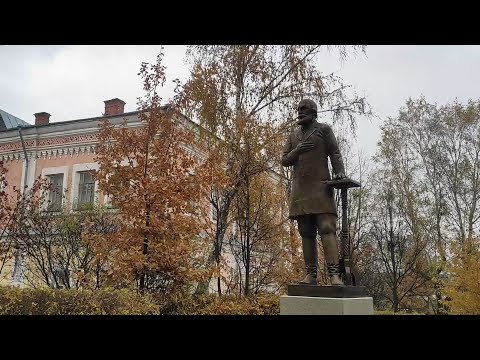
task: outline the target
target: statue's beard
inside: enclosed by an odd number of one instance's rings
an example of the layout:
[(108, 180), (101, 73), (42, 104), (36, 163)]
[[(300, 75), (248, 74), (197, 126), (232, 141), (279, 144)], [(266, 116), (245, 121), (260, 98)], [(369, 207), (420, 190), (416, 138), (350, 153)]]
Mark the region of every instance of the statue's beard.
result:
[(313, 117), (313, 116), (306, 114), (300, 114), (297, 119), (297, 124), (300, 125), (306, 125), (312, 122), (314, 118)]

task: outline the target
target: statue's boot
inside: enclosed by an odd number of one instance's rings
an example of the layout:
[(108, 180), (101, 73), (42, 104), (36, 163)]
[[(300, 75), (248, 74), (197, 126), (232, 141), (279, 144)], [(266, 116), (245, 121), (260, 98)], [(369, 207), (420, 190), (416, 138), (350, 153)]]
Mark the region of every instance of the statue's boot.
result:
[(307, 275), (305, 277), (299, 284), (317, 285), (317, 273), (318, 253), (317, 246), (315, 238), (302, 237), (302, 242), (304, 259), (306, 271)]
[(321, 237), (323, 247), (326, 261), (331, 283), (331, 285), (344, 285), (344, 284), (340, 276), (339, 253), (337, 244), (337, 240), (335, 234), (331, 233), (332, 234), (323, 234)]
[(298, 283), (302, 284), (313, 285), (317, 285), (317, 277), (311, 274), (308, 274), (307, 272), (307, 274), (303, 280)]

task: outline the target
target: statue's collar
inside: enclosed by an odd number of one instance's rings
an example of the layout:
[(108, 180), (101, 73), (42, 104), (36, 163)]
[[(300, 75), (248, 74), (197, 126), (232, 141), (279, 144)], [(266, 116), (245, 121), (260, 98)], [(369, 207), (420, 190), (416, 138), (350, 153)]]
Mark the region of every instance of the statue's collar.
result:
[(304, 141), (306, 140), (316, 131), (319, 124), (318, 122), (314, 120), (305, 133), (302, 132), (302, 129), (300, 125), (298, 125), (295, 132), (295, 136), (296, 136), (298, 140)]

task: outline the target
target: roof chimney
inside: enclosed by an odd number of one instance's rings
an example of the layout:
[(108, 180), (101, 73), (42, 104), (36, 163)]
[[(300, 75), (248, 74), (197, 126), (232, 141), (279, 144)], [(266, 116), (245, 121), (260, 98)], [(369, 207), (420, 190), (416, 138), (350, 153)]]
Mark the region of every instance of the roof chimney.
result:
[(52, 116), (48, 113), (44, 112), (34, 113), (35, 119), (35, 126), (37, 126), (49, 124), (49, 117)]
[(105, 109), (104, 116), (115, 115), (123, 114), (124, 110), (125, 102), (117, 98), (112, 99), (104, 101), (105, 105)]

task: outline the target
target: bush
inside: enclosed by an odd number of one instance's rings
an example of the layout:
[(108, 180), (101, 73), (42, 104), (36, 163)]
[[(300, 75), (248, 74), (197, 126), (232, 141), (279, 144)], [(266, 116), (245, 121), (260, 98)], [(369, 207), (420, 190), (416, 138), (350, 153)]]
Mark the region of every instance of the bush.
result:
[(374, 313), (374, 315), (423, 315), (423, 314), (415, 312), (399, 311), (395, 313), (391, 310), (375, 310)]
[(176, 293), (168, 296), (157, 294), (153, 296), (149, 294), (141, 295), (133, 291), (125, 289), (119, 290), (110, 289), (88, 290), (59, 290), (48, 288), (35, 289), (31, 288), (0, 287), (0, 315), (116, 315), (139, 314), (190, 315), (279, 315), (279, 295), (266, 295), (254, 297), (241, 298), (236, 296), (196, 295)]
[(124, 289), (120, 290), (107, 289), (95, 290), (58, 290), (47, 288), (38, 289), (9, 287), (0, 287), (0, 314), (17, 315), (112, 315), (139, 314), (159, 314), (159, 306), (150, 295), (140, 295), (132, 291)]
[(174, 296), (165, 296), (157, 295), (156, 298), (161, 308), (160, 313), (168, 315), (279, 315), (279, 299), (278, 295), (266, 295), (255, 297), (242, 298), (234, 296), (218, 296), (214, 294), (208, 295), (178, 294)]

